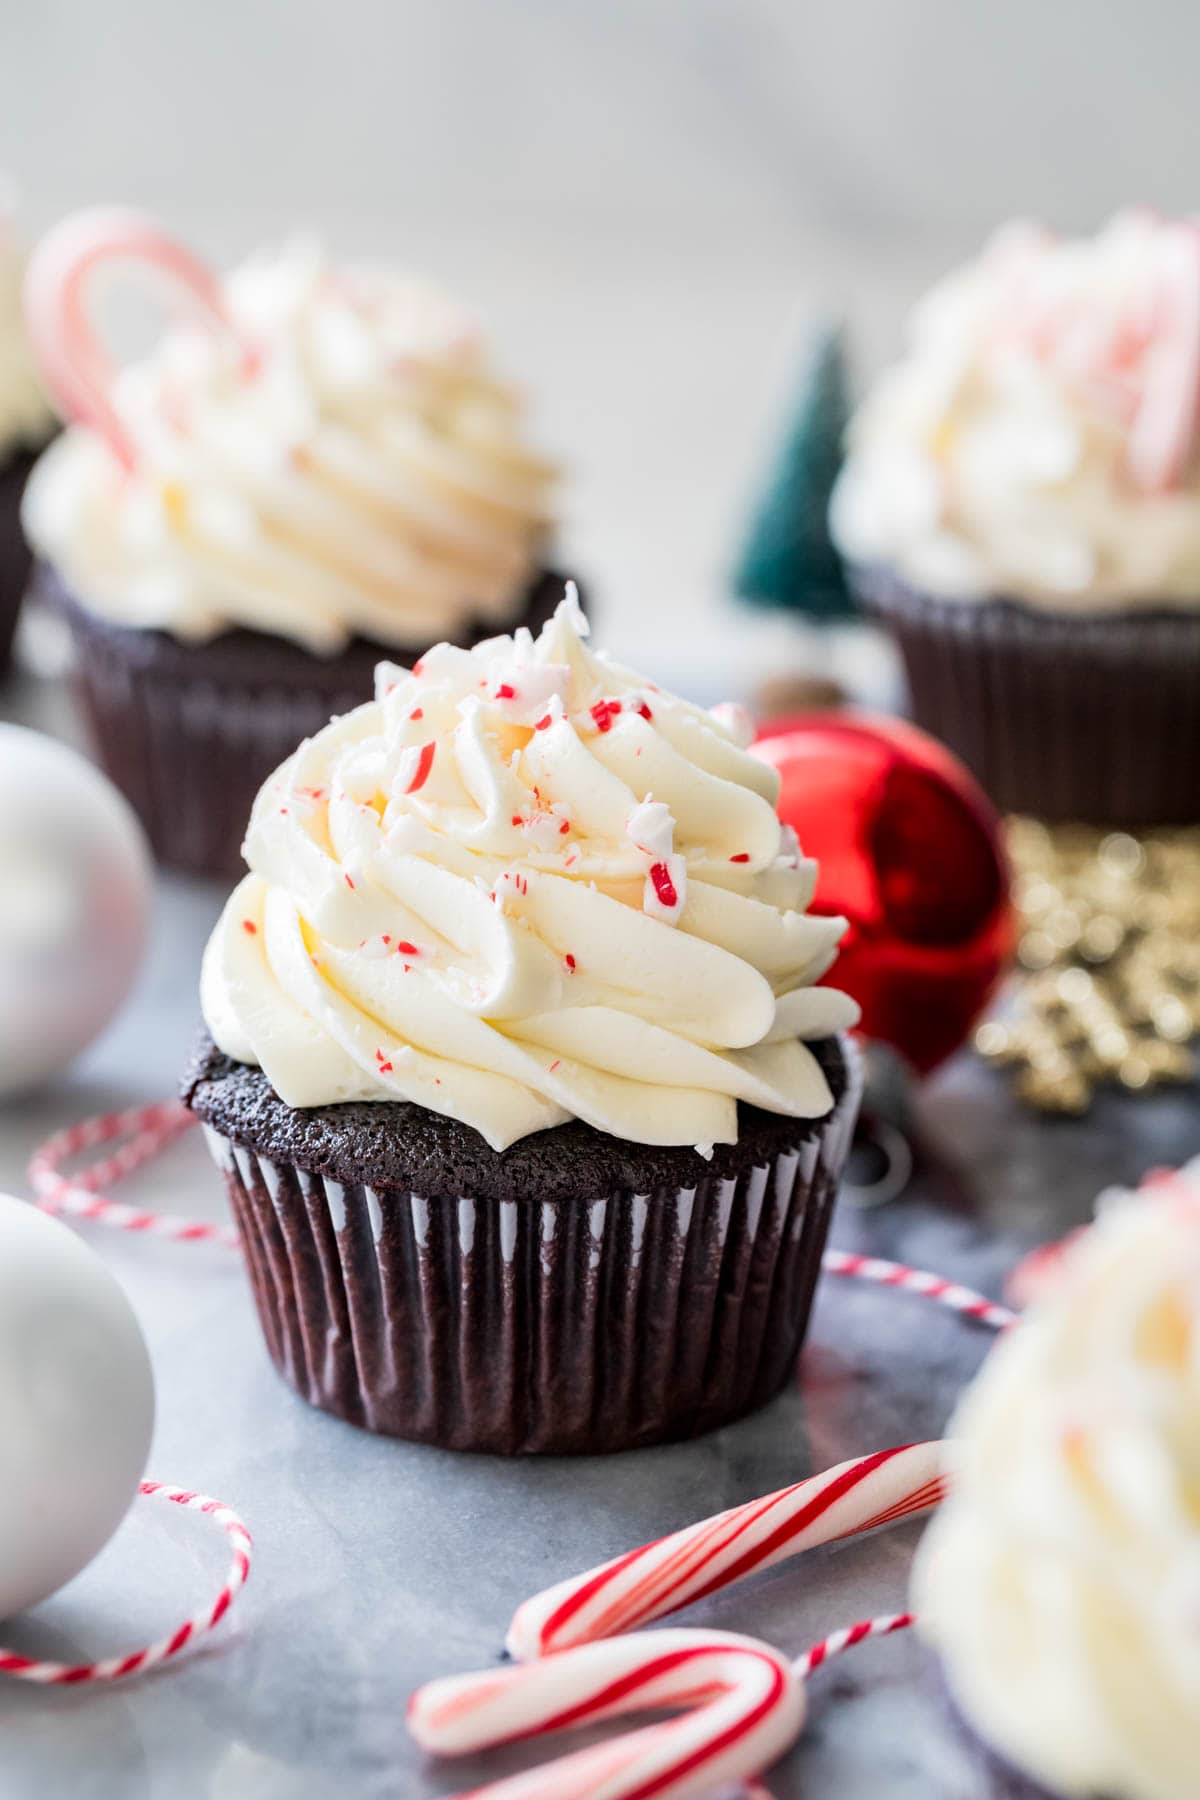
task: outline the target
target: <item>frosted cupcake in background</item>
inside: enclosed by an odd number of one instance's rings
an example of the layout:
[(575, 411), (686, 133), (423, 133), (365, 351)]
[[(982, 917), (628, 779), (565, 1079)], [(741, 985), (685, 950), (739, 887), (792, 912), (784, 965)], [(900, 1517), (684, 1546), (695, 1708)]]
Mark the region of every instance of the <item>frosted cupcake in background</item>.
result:
[(0, 190), (0, 674), (7, 667), (21, 600), (28, 580), (31, 558), (20, 524), (21, 495), (35, 456), (52, 434), (55, 422), (43, 389), (37, 377), (27, 337), (21, 299), (25, 257), (5, 207), (5, 196)]
[(776, 815), (777, 771), (748, 753), (746, 734), (589, 651), (582, 617), (568, 599), (536, 640), (522, 630), (466, 650), (438, 646), (410, 673), (383, 665), (378, 696), (305, 743), (259, 794), (245, 844), (251, 872), (233, 893), (205, 954), (201, 998), (209, 1034), (184, 1085), (225, 1178), (269, 1350), (285, 1376), (309, 1401), (374, 1430), (474, 1451), (591, 1453), (695, 1435), (762, 1405), (789, 1379), (805, 1329), (858, 1099), (857, 1059), (841, 1033), (859, 1017), (849, 997), (823, 984), (846, 921), (808, 913), (817, 873)]
[(1120, 214), (1093, 240), (1063, 240), (1034, 225), (1010, 225), (996, 235), (977, 260), (939, 284), (913, 313), (906, 354), (879, 382), (854, 416), (830, 514), (834, 536), (866, 603), (890, 628), (904, 657), (915, 718), (961, 754), (1003, 809), (1133, 827), (1200, 820), (1200, 223)]
[(1194, 1800), (1200, 1763), (1200, 1161), (1140, 1192), (1103, 1197), (1097, 1224), (1067, 1252), (1060, 1283), (993, 1352), (953, 1422), (954, 1487), (923, 1539), (915, 1575), (915, 1607), (962, 1718), (979, 1737), (981, 1795), (1021, 1800)]
[[(338, 265), (305, 241), (262, 252), (220, 278), (137, 214), (107, 211), (67, 219), (36, 250), (25, 291), (32, 334), (47, 382), (73, 423), (37, 466), (24, 503), (25, 526), (77, 639), (79, 685), (102, 762), (137, 807), (162, 860), (198, 871), (231, 873), (256, 788), (301, 738), (370, 696), (374, 664), (384, 656), (409, 662), (436, 641), (463, 643), (519, 623), (541, 624), (564, 589), (544, 568), (556, 470), (528, 446), (519, 395), (497, 375), (476, 322), (455, 302), (425, 285), (383, 270)], [(118, 371), (96, 333), (87, 308), (94, 274), (125, 264), (180, 303), (151, 353)]]

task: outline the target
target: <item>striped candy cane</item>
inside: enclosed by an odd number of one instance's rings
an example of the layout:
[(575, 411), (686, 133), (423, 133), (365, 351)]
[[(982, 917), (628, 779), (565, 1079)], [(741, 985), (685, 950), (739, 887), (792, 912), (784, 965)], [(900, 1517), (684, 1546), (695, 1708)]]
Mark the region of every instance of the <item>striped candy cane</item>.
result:
[[(24, 295), (29, 338), (43, 379), (63, 416), (95, 429), (126, 469), (136, 464), (136, 444), (113, 403), (112, 392), (116, 370), (111, 355), (98, 337), (87, 303), (96, 274), (106, 266), (128, 262), (165, 280), (191, 313), (212, 331), (230, 335), (233, 329), (218, 278), (186, 248), (168, 237), (152, 219), (131, 209), (104, 207), (77, 212), (52, 229), (37, 246), (27, 268)], [(253, 366), (253, 351), (242, 348), (247, 369)]]
[(651, 1621), (811, 1547), (855, 1535), (929, 1510), (944, 1496), (940, 1442), (889, 1449), (848, 1462), (765, 1497), (728, 1510), (547, 1589), (517, 1608), (506, 1641), (513, 1658), (525, 1661), (643, 1626)]
[(617, 1737), (476, 1791), (492, 1800), (583, 1800), (603, 1793), (605, 1800), (686, 1799), (753, 1776), (776, 1760), (798, 1738), (806, 1713), (803, 1685), (782, 1655), (755, 1639), (723, 1633), (667, 1630), (585, 1645), (533, 1663), (432, 1682), (412, 1696), (408, 1728), (424, 1748), (442, 1755), (459, 1755), (529, 1737), (641, 1711), (685, 1707), (684, 1716)]
[(685, 1707), (684, 1717), (626, 1734), (460, 1796), (460, 1800), (669, 1800), (711, 1794), (725, 1783), (739, 1783), (747, 1800), (770, 1800), (756, 1777), (797, 1741), (806, 1717), (805, 1681), (825, 1661), (870, 1638), (889, 1635), (912, 1624), (913, 1615), (904, 1613), (865, 1620), (831, 1634), (791, 1663), (763, 1642), (731, 1634), (670, 1629), (582, 1645), (530, 1663), (432, 1682), (412, 1696), (408, 1727), (425, 1750), (451, 1757), (638, 1711)]
[(144, 1480), (138, 1489), (143, 1496), (166, 1501), (203, 1515), (222, 1528), (233, 1547), (233, 1557), (224, 1582), (215, 1599), (192, 1615), (168, 1635), (140, 1650), (91, 1663), (76, 1665), (37, 1660), (0, 1647), (0, 1674), (43, 1685), (70, 1686), (112, 1682), (136, 1675), (174, 1658), (221, 1623), (249, 1576), (252, 1539), (242, 1520), (223, 1502), (193, 1491)]
[[(31, 1186), (42, 1210), (69, 1215), (131, 1232), (188, 1242), (212, 1242), (236, 1249), (238, 1235), (226, 1225), (180, 1219), (114, 1201), (99, 1192), (154, 1158), (195, 1121), (194, 1115), (178, 1101), (168, 1101), (87, 1119), (52, 1136), (37, 1149), (27, 1170)], [(68, 1177), (61, 1173), (61, 1164), (87, 1150), (121, 1139), (128, 1140), (115, 1152)]]

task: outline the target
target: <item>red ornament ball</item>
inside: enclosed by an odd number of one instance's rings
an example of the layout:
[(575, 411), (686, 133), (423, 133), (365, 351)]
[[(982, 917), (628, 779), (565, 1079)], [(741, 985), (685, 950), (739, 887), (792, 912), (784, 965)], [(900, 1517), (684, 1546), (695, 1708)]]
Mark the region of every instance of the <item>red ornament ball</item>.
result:
[(1009, 898), (1009, 874), (997, 815), (972, 776), (937, 740), (910, 724), (881, 716), (842, 712), (806, 714), (765, 726), (753, 750), (781, 773), (779, 815), (797, 833), (803, 852), (820, 862), (813, 912), (845, 915), (849, 923), (830, 981), (860, 1002), (864, 1035), (894, 1045), (922, 1074), (932, 1070), (965, 1041), (1011, 956), (1014, 933)]

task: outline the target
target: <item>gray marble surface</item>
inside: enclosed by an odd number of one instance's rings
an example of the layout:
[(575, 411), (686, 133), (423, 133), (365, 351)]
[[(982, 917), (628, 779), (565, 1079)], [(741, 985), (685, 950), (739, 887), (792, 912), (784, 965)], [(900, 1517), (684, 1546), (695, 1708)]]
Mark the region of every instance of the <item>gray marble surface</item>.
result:
[[(532, 1590), (638, 1542), (860, 1452), (941, 1432), (955, 1395), (987, 1349), (987, 1334), (912, 1298), (826, 1279), (794, 1388), (760, 1415), (694, 1444), (603, 1459), (507, 1462), (378, 1441), (308, 1409), (280, 1384), (265, 1356), (237, 1257), (215, 1249), (173, 1247), (92, 1230), (91, 1240), (127, 1288), (151, 1344), (161, 1405), (150, 1473), (220, 1495), (244, 1514), (258, 1542), (251, 1587), (211, 1646), (177, 1667), (114, 1691), (42, 1691), (0, 1682), (0, 1793), (8, 1800), (68, 1794), (74, 1800), (266, 1800), (445, 1795), (534, 1758), (529, 1750), (458, 1764), (430, 1764), (405, 1735), (404, 1700), (420, 1680), (493, 1662), (512, 1608)], [(1103, 1102), (1087, 1121), (1044, 1123), (1019, 1110), (1000, 1079), (963, 1054), (924, 1089), (916, 1106), (917, 1175), (903, 1199), (870, 1215), (841, 1210), (836, 1241), (906, 1257), (995, 1291), (1021, 1247), (1085, 1218), (1100, 1187), (1200, 1151), (1195, 1091)], [(975, 1792), (942, 1721), (925, 1653), (906, 1637), (861, 1648), (814, 1679), (808, 1732), (771, 1780), (779, 1800), (836, 1793), (840, 1800), (948, 1800)], [(0, 1109), (0, 1187), (22, 1192), (27, 1154), (47, 1132), (92, 1111), (141, 1102), (170, 1090), (195, 1023), (197, 957), (221, 897), (216, 887), (163, 880), (150, 955), (130, 1006), (100, 1044), (46, 1092)], [(213, 1589), (225, 1564), (225, 1542), (192, 1519), (142, 1501), (100, 1562), (34, 1616), (5, 1628), (8, 1642), (32, 1653), (72, 1659), (110, 1653), (152, 1637)], [(902, 1605), (916, 1526), (811, 1556), (694, 1608), (690, 1619), (758, 1634), (795, 1653), (836, 1624)], [(219, 1216), (222, 1199), (197, 1134), (128, 1186), (129, 1194), (182, 1213)], [(8, 689), (0, 713), (48, 719), (48, 700)]]

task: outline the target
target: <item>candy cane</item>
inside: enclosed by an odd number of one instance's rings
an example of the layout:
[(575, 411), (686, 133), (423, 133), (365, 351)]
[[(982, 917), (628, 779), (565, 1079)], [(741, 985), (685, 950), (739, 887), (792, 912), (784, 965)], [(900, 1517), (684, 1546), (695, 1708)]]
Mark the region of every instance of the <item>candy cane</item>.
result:
[[(28, 1176), (39, 1206), (45, 1211), (70, 1215), (131, 1232), (188, 1242), (214, 1242), (233, 1249), (239, 1244), (236, 1232), (229, 1226), (177, 1218), (114, 1201), (98, 1192), (160, 1154), (177, 1136), (196, 1123), (195, 1116), (179, 1102), (169, 1101), (87, 1119), (50, 1137), (39, 1146), (29, 1164)], [(69, 1177), (60, 1172), (61, 1164), (84, 1150), (122, 1138), (129, 1139), (119, 1150)]]
[(811, 1547), (841, 1539), (930, 1510), (943, 1498), (942, 1444), (933, 1442), (887, 1450), (840, 1464), (822, 1474), (704, 1520), (551, 1587), (519, 1606), (505, 1642), (511, 1655), (521, 1662), (634, 1629)]
[(169, 1634), (143, 1649), (97, 1662), (75, 1665), (37, 1660), (0, 1647), (0, 1673), (37, 1684), (70, 1686), (111, 1682), (136, 1675), (178, 1656), (184, 1649), (215, 1629), (229, 1610), (249, 1577), (252, 1540), (242, 1520), (224, 1503), (194, 1491), (143, 1480), (138, 1491), (145, 1497), (163, 1500), (200, 1513), (222, 1528), (233, 1547), (233, 1559), (217, 1598), (191, 1616)]
[(684, 1707), (684, 1716), (619, 1736), (477, 1791), (491, 1800), (581, 1800), (602, 1794), (605, 1800), (684, 1800), (756, 1774), (776, 1760), (799, 1736), (806, 1713), (804, 1686), (784, 1656), (755, 1639), (723, 1633), (667, 1630), (585, 1645), (533, 1663), (435, 1681), (418, 1690), (409, 1703), (408, 1728), (426, 1750), (452, 1756), (634, 1712)]
[(907, 1612), (863, 1620), (830, 1634), (791, 1663), (760, 1640), (723, 1633), (669, 1629), (579, 1646), (534, 1662), (435, 1681), (418, 1690), (409, 1704), (409, 1729), (425, 1750), (453, 1757), (637, 1711), (690, 1706), (683, 1718), (626, 1734), (460, 1796), (460, 1800), (642, 1800), (684, 1800), (687, 1795), (711, 1794), (725, 1782), (740, 1782), (747, 1800), (770, 1800), (754, 1778), (796, 1742), (806, 1717), (805, 1681), (825, 1662), (862, 1642), (910, 1627), (914, 1616)]
[[(228, 335), (233, 329), (218, 277), (183, 246), (167, 236), (151, 218), (131, 209), (106, 207), (84, 210), (65, 219), (42, 239), (30, 259), (25, 279), (25, 308), (30, 342), (47, 388), (64, 416), (96, 429), (125, 468), (134, 467), (137, 446), (113, 404), (114, 361), (96, 332), (87, 301), (95, 274), (105, 266), (129, 260), (162, 275), (208, 328)], [(253, 366), (253, 351), (243, 346), (247, 366)]]

